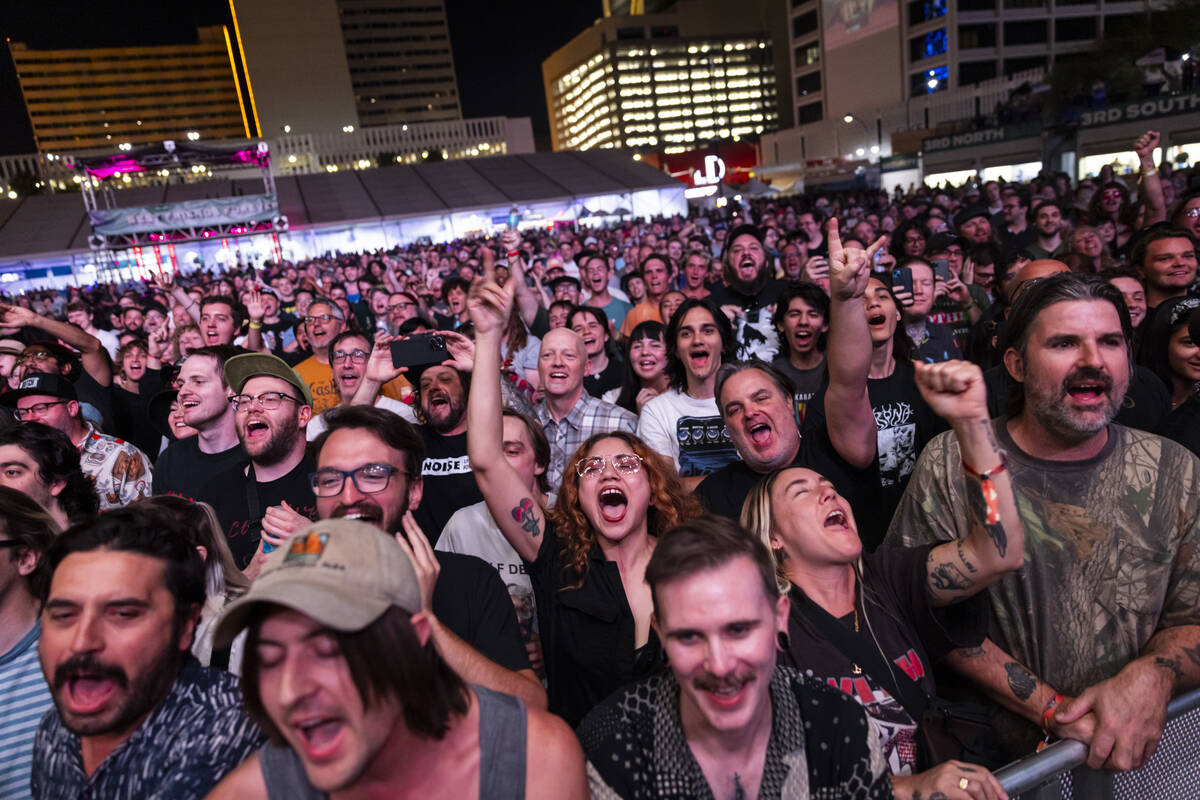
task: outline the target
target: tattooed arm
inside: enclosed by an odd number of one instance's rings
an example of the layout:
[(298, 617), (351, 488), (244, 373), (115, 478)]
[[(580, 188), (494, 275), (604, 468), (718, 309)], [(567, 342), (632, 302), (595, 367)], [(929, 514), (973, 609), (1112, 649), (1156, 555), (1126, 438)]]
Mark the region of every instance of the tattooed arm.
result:
[(1167, 703), (1175, 692), (1200, 685), (1200, 626), (1182, 625), (1163, 629), (1151, 638), (1140, 657), (1132, 661), (1113, 677), (1089, 687), (1057, 711), (1055, 718), (1068, 723), (1090, 712), (1097, 717), (1097, 730), (1089, 748), (1088, 766), (1113, 770), (1137, 769), (1147, 762), (1156, 749), (1165, 725)]
[(526, 485), (505, 457), (500, 382), (501, 345), (513, 302), (514, 281), (510, 280), (501, 288), (495, 280), (493, 256), (489, 248), (482, 248), (484, 277), (471, 288), (468, 300), (468, 311), (476, 329), (474, 373), (477, 379), (472, 381), (467, 406), (468, 436), (468, 456), (478, 485), (493, 518), (503, 534), (519, 555), (527, 561), (535, 561), (545, 530), (545, 513), (537, 501), (537, 488)]
[[(981, 646), (952, 651), (945, 659), (950, 666), (973, 681), (998, 704), (1041, 728), (1043, 712), (1058, 692), (991, 640), (986, 638)], [(1056, 737), (1075, 739), (1085, 743), (1090, 743), (1096, 724), (1095, 714), (1085, 714), (1070, 724), (1055, 720), (1051, 720), (1051, 731)]]
[[(928, 561), (928, 589), (935, 605), (947, 605), (975, 594), (1007, 573), (1020, 568), (1024, 558), (1024, 537), (1008, 471), (1002, 470), (992, 475), (986, 484), (978, 477), (968, 476), (967, 510), (954, 509), (954, 513), (964, 513), (968, 520), (968, 532), (965, 538), (939, 545), (931, 550)], [(930, 365), (916, 364), (916, 383), (923, 397), (933, 410), (949, 422), (959, 443), (963, 463), (974, 472), (994, 472), (1004, 463), (986, 411), (986, 392), (980, 367), (961, 360)]]

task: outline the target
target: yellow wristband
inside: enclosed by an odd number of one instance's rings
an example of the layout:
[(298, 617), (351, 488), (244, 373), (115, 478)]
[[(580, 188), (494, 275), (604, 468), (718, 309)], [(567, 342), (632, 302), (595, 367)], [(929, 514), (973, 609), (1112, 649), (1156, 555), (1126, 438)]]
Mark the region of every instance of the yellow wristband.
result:
[(259, 330), (262, 328), (262, 324), (251, 321), (249, 324), (249, 328), (252, 330)]

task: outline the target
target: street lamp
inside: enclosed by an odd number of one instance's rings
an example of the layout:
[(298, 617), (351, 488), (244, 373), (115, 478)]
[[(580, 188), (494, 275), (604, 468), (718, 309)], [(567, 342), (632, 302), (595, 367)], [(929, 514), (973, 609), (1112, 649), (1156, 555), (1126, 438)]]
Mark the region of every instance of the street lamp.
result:
[[(842, 119), (845, 124), (857, 123), (864, 133), (864, 143), (868, 143), (872, 137), (869, 129), (865, 122), (858, 117), (852, 114), (845, 114)], [(878, 154), (881, 148), (878, 139), (878, 130), (877, 133), (877, 142), (869, 147), (872, 154)], [(856, 149), (856, 153), (860, 158), (866, 153), (865, 149), (861, 147)]]

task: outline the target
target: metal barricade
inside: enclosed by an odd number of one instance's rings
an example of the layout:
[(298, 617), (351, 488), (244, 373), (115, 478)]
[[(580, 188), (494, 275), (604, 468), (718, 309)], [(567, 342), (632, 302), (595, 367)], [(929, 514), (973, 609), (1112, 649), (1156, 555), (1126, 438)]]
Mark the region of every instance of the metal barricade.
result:
[(1187, 800), (1200, 797), (1200, 689), (1195, 689), (1171, 700), (1163, 736), (1156, 753), (1146, 766), (1140, 770), (1115, 774), (1089, 769), (1086, 765), (1086, 745), (1072, 740), (1054, 742), (1041, 752), (997, 770), (995, 775), (1012, 798), (1023, 800)]

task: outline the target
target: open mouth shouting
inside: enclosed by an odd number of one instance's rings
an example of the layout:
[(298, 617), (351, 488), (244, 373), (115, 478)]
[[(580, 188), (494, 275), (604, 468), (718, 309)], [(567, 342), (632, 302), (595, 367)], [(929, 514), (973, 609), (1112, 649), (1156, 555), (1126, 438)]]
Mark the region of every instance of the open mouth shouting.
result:
[(270, 434), (270, 426), (266, 421), (260, 418), (251, 418), (246, 421), (245, 426), (245, 440), (247, 443), (262, 440), (268, 438)]
[(87, 716), (102, 712), (119, 689), (127, 688), (128, 683), (123, 671), (116, 667), (97, 663), (95, 659), (85, 655), (72, 658), (57, 669), (54, 678), (54, 689), (59, 692), (61, 701), (72, 714)]
[(736, 270), (738, 278), (744, 281), (749, 282), (754, 281), (758, 274), (759, 267), (757, 262), (750, 256), (746, 255), (741, 258), (737, 264)]
[(343, 369), (337, 373), (337, 379), (343, 388), (351, 392), (358, 387), (361, 379), (361, 375), (352, 369)]
[(623, 490), (615, 486), (608, 486), (601, 490), (598, 497), (600, 514), (607, 523), (619, 523), (624, 519), (628, 506), (628, 499)]
[(704, 694), (708, 701), (718, 708), (728, 709), (738, 707), (746, 695), (746, 687), (755, 680), (753, 673), (742, 675), (734, 675), (719, 677), (709, 673), (698, 677), (694, 681), (695, 688)]
[(849, 518), (845, 511), (839, 508), (831, 511), (825, 516), (824, 525), (825, 528), (850, 530)]
[(768, 447), (773, 440), (774, 433), (772, 428), (769, 423), (765, 421), (755, 421), (749, 424), (746, 428), (749, 440), (754, 447), (758, 449), (764, 449)]
[(806, 350), (811, 348), (815, 341), (816, 337), (815, 329), (805, 326), (795, 328), (792, 338), (793, 343), (801, 350)]
[(706, 347), (696, 347), (689, 350), (687, 354), (687, 359), (688, 365), (691, 371), (696, 374), (704, 374), (710, 369), (714, 362), (713, 354)]
[(1093, 406), (1107, 404), (1109, 395), (1112, 388), (1112, 378), (1097, 370), (1088, 370), (1068, 376), (1064, 384), (1064, 395), (1080, 405), (1087, 406)]
[(342, 734), (346, 728), (344, 720), (334, 716), (298, 715), (288, 721), (295, 739), (299, 741), (308, 761), (319, 762), (327, 760), (336, 754), (342, 741)]

